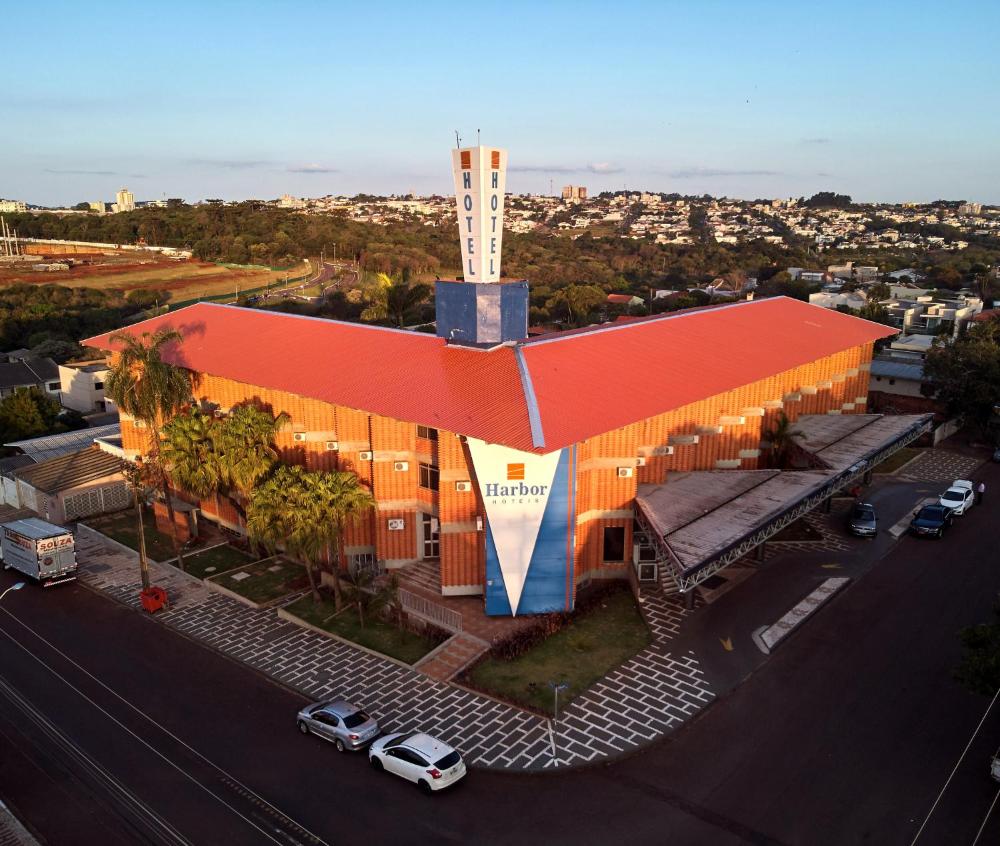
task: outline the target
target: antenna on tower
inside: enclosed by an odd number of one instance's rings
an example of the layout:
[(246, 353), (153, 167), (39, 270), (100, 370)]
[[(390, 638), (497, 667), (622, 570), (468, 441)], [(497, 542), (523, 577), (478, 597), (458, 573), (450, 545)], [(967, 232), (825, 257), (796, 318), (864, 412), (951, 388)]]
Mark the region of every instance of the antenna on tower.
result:
[(458, 130), (455, 131), (456, 144), (457, 148), (461, 149), (461, 142)]
[(477, 146), (481, 146), (480, 135), (480, 129), (477, 128)]

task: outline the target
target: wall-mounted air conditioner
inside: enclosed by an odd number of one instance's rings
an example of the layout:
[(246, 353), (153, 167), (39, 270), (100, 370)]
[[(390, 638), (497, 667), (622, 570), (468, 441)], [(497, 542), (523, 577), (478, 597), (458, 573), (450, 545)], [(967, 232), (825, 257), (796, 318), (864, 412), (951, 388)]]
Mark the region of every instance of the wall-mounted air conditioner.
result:
[(306, 432), (294, 432), (293, 435), (293, 440), (296, 442), (302, 442), (306, 441)]
[(405, 520), (402, 518), (392, 518), (387, 521), (388, 529), (391, 531), (399, 531), (404, 530), (405, 526)]
[(618, 467), (617, 470), (617, 476), (620, 478), (630, 478), (633, 476), (634, 472), (633, 468), (629, 467)]
[(642, 467), (646, 465), (646, 458), (642, 456), (641, 456), (637, 458), (637, 467)]
[(476, 525), (477, 531), (483, 531), (484, 525), (482, 516), (476, 516)]
[(325, 449), (328, 451), (335, 451), (339, 450), (339, 441), (325, 441)]
[(472, 485), (470, 481), (457, 481), (455, 484), (455, 488), (457, 492), (471, 492), (472, 488)]
[(408, 462), (404, 461), (396, 461), (393, 465), (394, 472), (395, 471), (403, 472), (408, 471)]
[(373, 461), (373, 451), (360, 451), (359, 454), (359, 460), (364, 461)]

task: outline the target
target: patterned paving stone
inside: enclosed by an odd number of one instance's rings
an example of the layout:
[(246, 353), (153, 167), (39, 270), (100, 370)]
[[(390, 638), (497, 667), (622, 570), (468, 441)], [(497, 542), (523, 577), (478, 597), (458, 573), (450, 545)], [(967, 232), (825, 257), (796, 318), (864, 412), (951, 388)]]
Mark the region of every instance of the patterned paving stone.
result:
[[(565, 708), (553, 733), (548, 720), (426, 676), (422, 673), (280, 619), (275, 609), (254, 609), (209, 590), (168, 565), (151, 564), (153, 580), (160, 585), (171, 579), (178, 593), (169, 610), (156, 614), (159, 621), (255, 668), (312, 699), (342, 696), (363, 702), (389, 731), (416, 727), (432, 732), (463, 751), (469, 763), (480, 767), (519, 770), (586, 764), (648, 743), (675, 728), (714, 697), (692, 653), (674, 656), (665, 650), (688, 613), (678, 595), (650, 594), (644, 597), (643, 611), (654, 631), (654, 644), (612, 672)], [(83, 582), (133, 607), (138, 607), (139, 580), (135, 558), (90, 537), (78, 544)], [(467, 655), (465, 642), (459, 650)]]

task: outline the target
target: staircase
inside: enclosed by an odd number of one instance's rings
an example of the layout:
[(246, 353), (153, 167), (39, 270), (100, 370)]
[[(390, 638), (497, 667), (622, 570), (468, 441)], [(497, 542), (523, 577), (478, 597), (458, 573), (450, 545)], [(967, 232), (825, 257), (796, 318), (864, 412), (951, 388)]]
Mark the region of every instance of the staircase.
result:
[(448, 682), (473, 663), (489, 649), (489, 643), (466, 633), (459, 633), (454, 635), (419, 661), (414, 668), (437, 681)]

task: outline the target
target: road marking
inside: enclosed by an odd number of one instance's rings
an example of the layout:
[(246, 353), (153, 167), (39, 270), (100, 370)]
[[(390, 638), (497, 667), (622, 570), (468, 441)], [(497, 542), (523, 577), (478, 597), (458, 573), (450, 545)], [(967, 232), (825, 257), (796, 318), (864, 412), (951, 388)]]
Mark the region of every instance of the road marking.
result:
[[(146, 721), (155, 726), (161, 731), (230, 781), (255, 798), (261, 805), (270, 807), (292, 828), (304, 835), (305, 839), (320, 846), (330, 846), (323, 839), (296, 822), (258, 794), (146, 714), (122, 696), (5, 608), (0, 608), (5, 615), (17, 623)], [(5, 630), (0, 629), (0, 633), (32, 659), (47, 670), (144, 746), (194, 784), (275, 843), (286, 843), (277, 839), (185, 770), (165, 756), (42, 660)], [(278, 832), (287, 838), (288, 834), (283, 831)]]
[(989, 704), (983, 716), (969, 740), (966, 746), (948, 777), (916, 834), (911, 842), (910, 846), (914, 846), (925, 828), (930, 818), (940, 801), (967, 753), (979, 731), (985, 722), (990, 711), (1000, 695), (1000, 689), (999, 689)]
[(994, 809), (1000, 796), (1000, 791), (999, 789), (996, 795), (988, 810), (986, 815), (972, 843), (972, 846), (976, 846)]
[(731, 636), (726, 638), (720, 638), (720, 642), (723, 648), (728, 652), (732, 652), (734, 648)]
[(820, 566), (824, 569), (829, 569), (834, 570), (842, 568), (842, 565), (838, 563), (832, 563), (830, 564), (824, 564)]

